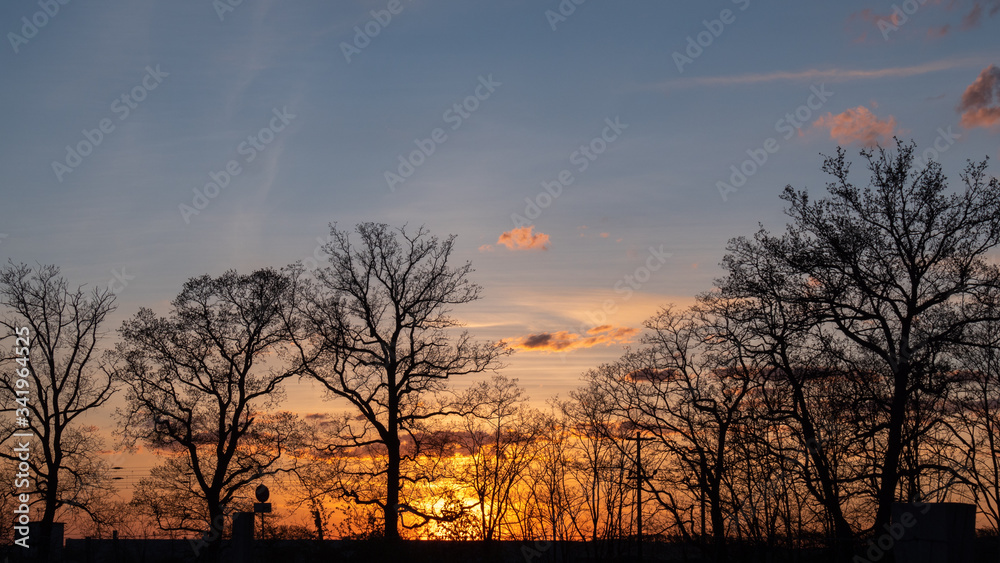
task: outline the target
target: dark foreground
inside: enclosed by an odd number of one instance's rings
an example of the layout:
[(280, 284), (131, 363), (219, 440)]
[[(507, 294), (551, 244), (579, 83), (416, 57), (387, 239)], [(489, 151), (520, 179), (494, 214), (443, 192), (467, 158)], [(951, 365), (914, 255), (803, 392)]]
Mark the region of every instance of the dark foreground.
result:
[[(723, 554), (705, 546), (653, 541), (644, 542), (641, 561), (634, 541), (582, 542), (501, 542), (404, 541), (394, 547), (375, 540), (362, 541), (340, 540), (258, 540), (244, 559), (229, 542), (224, 542), (221, 553), (211, 557), (195, 543), (185, 540), (115, 540), (67, 539), (60, 560), (65, 563), (160, 563), (214, 561), (222, 563), (301, 563), (321, 561), (325, 563), (375, 563), (395, 561), (410, 563), (631, 563), (635, 562), (658, 563), (722, 563), (875, 563), (890, 563), (894, 562), (892, 549), (872, 560), (866, 556), (866, 543), (839, 554), (829, 547), (803, 548), (795, 549), (734, 542), (727, 545)], [(1000, 560), (1000, 545), (995, 537), (980, 537), (975, 540), (975, 557), (967, 563), (995, 563)], [(20, 548), (1, 546), (0, 553), (6, 562), (34, 561)], [(926, 557), (918, 561), (935, 562), (936, 558)], [(928, 557), (933, 550), (920, 549)]]

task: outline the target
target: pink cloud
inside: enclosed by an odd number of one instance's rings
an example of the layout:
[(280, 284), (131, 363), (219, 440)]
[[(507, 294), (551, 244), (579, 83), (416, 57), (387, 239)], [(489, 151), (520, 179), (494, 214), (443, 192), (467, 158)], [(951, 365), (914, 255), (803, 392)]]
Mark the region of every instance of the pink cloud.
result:
[(848, 20), (850, 22), (859, 20), (867, 23), (876, 24), (880, 21), (887, 21), (894, 25), (899, 25), (900, 21), (898, 13), (879, 14), (868, 8), (866, 8), (858, 12), (855, 12), (849, 15)]
[(983, 13), (983, 7), (980, 2), (976, 2), (972, 10), (962, 18), (961, 29), (966, 30), (971, 29), (979, 26)]
[[(897, 31), (919, 16), (920, 26), (928, 24), (925, 35), (929, 39), (936, 39), (957, 31), (968, 31), (979, 27), (983, 20), (1000, 12), (1000, 0), (975, 0), (971, 2), (963, 0), (920, 0), (922, 14), (905, 12), (894, 4), (892, 11), (885, 13), (877, 13), (867, 8), (850, 14), (847, 20), (850, 29), (860, 24), (861, 28), (852, 32), (856, 35), (855, 42), (866, 42), (869, 37), (869, 31), (877, 29), (882, 31), (881, 35), (887, 40), (887, 33)], [(940, 22), (945, 14), (937, 15), (941, 7), (945, 13), (961, 9), (964, 13), (959, 22)], [(933, 23), (934, 17), (938, 17), (938, 23)], [(924, 14), (923, 10), (933, 13)]]
[(883, 143), (900, 131), (896, 127), (896, 119), (892, 116), (885, 120), (880, 120), (866, 106), (859, 106), (855, 108), (850, 108), (839, 114), (835, 115), (828, 113), (822, 116), (813, 123), (814, 127), (828, 128), (832, 139), (843, 145), (852, 144), (860, 144), (866, 146), (872, 146)]
[(950, 30), (950, 24), (946, 24), (939, 27), (931, 27), (927, 30), (927, 34), (928, 38), (937, 38), (946, 36)]
[(533, 233), (534, 226), (516, 228), (501, 234), (498, 239), (496, 244), (505, 246), (510, 250), (534, 250), (536, 249), (547, 250), (549, 243), (549, 235), (540, 232)]
[(961, 122), (962, 126), (969, 129), (977, 127), (985, 128), (1000, 125), (1000, 69), (994, 65), (990, 65), (980, 73), (974, 82), (967, 87), (957, 108), (961, 115)]

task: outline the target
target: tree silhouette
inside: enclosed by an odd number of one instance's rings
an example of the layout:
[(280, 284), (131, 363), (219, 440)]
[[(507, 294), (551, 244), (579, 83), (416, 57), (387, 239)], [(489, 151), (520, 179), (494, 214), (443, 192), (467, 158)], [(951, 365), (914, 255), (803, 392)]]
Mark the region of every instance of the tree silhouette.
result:
[(1000, 533), (1000, 322), (991, 322), (977, 326), (970, 336), (969, 343), (960, 350), (956, 363), (962, 374), (960, 388), (951, 399), (951, 406), (947, 419), (954, 435), (950, 441), (955, 445), (955, 458), (962, 466), (974, 486), (974, 496), (979, 502), (979, 509), (993, 533)]
[[(0, 321), (5, 333), (0, 339), (4, 344), (4, 365), (17, 365), (9, 354), (21, 348), (30, 349), (30, 361), (25, 368), (30, 391), (25, 404), (14, 404), (16, 376), (8, 372), (0, 383), (9, 402), (5, 411), (27, 409), (27, 428), (14, 426), (14, 417), (7, 417), (1, 430), (5, 442), (15, 432), (31, 431), (29, 463), (36, 493), (40, 494), (43, 507), (40, 522), (42, 539), (31, 540), (46, 549), (58, 509), (68, 505), (85, 511), (93, 517), (90, 504), (110, 488), (105, 464), (99, 460), (100, 440), (89, 428), (82, 427), (79, 419), (87, 413), (104, 405), (112, 396), (114, 391), (111, 379), (94, 365), (102, 325), (114, 307), (114, 295), (107, 290), (96, 289), (88, 295), (82, 288), (71, 290), (56, 266), (40, 266), (36, 269), (11, 263), (0, 272), (0, 302), (11, 314)], [(28, 326), (28, 346), (22, 341), (15, 343), (15, 330)], [(8, 450), (0, 456), (17, 461), (17, 454)]]
[[(725, 485), (733, 464), (731, 454), (733, 437), (743, 425), (744, 402), (758, 384), (751, 375), (757, 371), (752, 359), (723, 340), (711, 338), (713, 323), (698, 310), (678, 311), (668, 306), (646, 321), (645, 347), (626, 354), (616, 362), (604, 365), (586, 374), (587, 383), (609, 399), (613, 413), (631, 428), (643, 431), (653, 439), (645, 449), (649, 454), (644, 462), (642, 485), (673, 518), (676, 532), (686, 539), (698, 533), (711, 535), (719, 561), (724, 558), (728, 514)], [(700, 512), (700, 530), (695, 531), (694, 517), (687, 515)], [(648, 478), (654, 469), (659, 469), (656, 479)]]
[(478, 300), (480, 287), (469, 281), (471, 263), (452, 268), (449, 262), (454, 246), (454, 235), (440, 241), (422, 228), (412, 234), (404, 228), (394, 231), (384, 224), (364, 223), (355, 228), (361, 244), (354, 246), (348, 233), (331, 226), (331, 241), (324, 246), (330, 265), (317, 271), (315, 283), (299, 275), (305, 297), (299, 304), (304, 329), (296, 339), (303, 371), (322, 384), (333, 397), (346, 400), (358, 416), (346, 420), (340, 440), (330, 447), (369, 448), (374, 457), (385, 456), (384, 466), (373, 465), (365, 481), (384, 483), (384, 491), (344, 489), (342, 493), (357, 503), (375, 505), (384, 512), (384, 536), (390, 540), (398, 538), (401, 511), (417, 516), (419, 524), (437, 516), (400, 497), (403, 483), (415, 483), (426, 478), (401, 470), (401, 464), (415, 461), (422, 441), (416, 427), (425, 421), (453, 411), (433, 399), (450, 377), (478, 373), (497, 368), (507, 349), (502, 343), (474, 343), (467, 332), (451, 332), (461, 324), (449, 315), (450, 307)]
[[(113, 353), (115, 378), (127, 386), (127, 405), (119, 413), (126, 444), (142, 443), (171, 456), (140, 489), (163, 490), (163, 498), (147, 495), (162, 528), (209, 532), (210, 537), (219, 538), (225, 509), (244, 487), (279, 470), (278, 461), (293, 436), (294, 421), (288, 413), (262, 417), (262, 410), (275, 406), (281, 400), (280, 383), (299, 372), (283, 360), (282, 347), (289, 342), (290, 328), (286, 323), (294, 299), (290, 278), (268, 268), (245, 275), (230, 271), (215, 279), (207, 275), (190, 279), (172, 304), (169, 315), (161, 318), (145, 307), (120, 328), (122, 341)], [(197, 498), (203, 503), (200, 508), (190, 503)]]
[(822, 169), (834, 178), (827, 186), (830, 196), (813, 202), (806, 192), (787, 187), (781, 198), (789, 203), (786, 213), (792, 219), (783, 236), (774, 236), (762, 229), (752, 238), (732, 239), (723, 265), (728, 275), (717, 283), (723, 295), (740, 300), (774, 296), (766, 278), (778, 272), (784, 281), (781, 299), (795, 310), (794, 321), (831, 346), (858, 373), (871, 373), (874, 397), (885, 418), (875, 429), (885, 451), (871, 451), (876, 503), (873, 528), (880, 530), (889, 522), (891, 503), (899, 498), (903, 477), (916, 487), (921, 466), (904, 469), (900, 466), (906, 448), (917, 448), (928, 426), (907, 426), (922, 396), (941, 393), (939, 354), (947, 347), (964, 341), (970, 327), (997, 317), (995, 305), (1000, 291), (1000, 268), (987, 262), (987, 255), (1000, 244), (1000, 182), (986, 175), (986, 162), (968, 164), (961, 176), (965, 189), (951, 193), (939, 164), (932, 162), (921, 170), (914, 166), (914, 146), (897, 141), (895, 155), (882, 148), (861, 152), (870, 170), (869, 186), (860, 189), (852, 183), (843, 149), (825, 161)]
[(489, 381), (480, 383), (468, 389), (459, 400), (467, 412), (461, 419), (454, 433), (456, 443), (466, 455), (454, 479), (472, 490), (471, 496), (477, 500), (478, 512), (479, 537), (488, 541), (500, 539), (510, 523), (508, 519), (513, 511), (516, 489), (525, 479), (528, 467), (534, 461), (544, 428), (542, 415), (526, 405), (527, 397), (515, 379), (510, 379), (502, 375), (496, 375)]

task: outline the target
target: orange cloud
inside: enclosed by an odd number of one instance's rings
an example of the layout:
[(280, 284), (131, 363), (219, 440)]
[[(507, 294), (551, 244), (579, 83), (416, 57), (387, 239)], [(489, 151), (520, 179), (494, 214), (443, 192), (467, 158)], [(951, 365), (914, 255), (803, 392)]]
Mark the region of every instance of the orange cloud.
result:
[(540, 232), (536, 233), (532, 233), (534, 226), (516, 228), (501, 234), (497, 240), (497, 244), (506, 246), (510, 250), (529, 250), (538, 249), (547, 250), (549, 242), (549, 235)]
[(1000, 69), (994, 65), (990, 65), (980, 73), (976, 80), (966, 88), (957, 109), (961, 114), (961, 125), (969, 129), (977, 127), (988, 127), (1000, 125)]
[(601, 344), (608, 345), (628, 342), (631, 337), (638, 333), (638, 329), (626, 327), (615, 327), (611, 325), (601, 325), (588, 330), (585, 336), (567, 331), (547, 332), (527, 335), (513, 340), (509, 344), (513, 349), (552, 352), (568, 351), (583, 348), (589, 348)]
[(850, 108), (836, 116), (829, 112), (814, 122), (812, 126), (829, 128), (831, 138), (843, 145), (857, 143), (866, 146), (872, 146), (884, 142), (897, 133), (895, 117), (891, 116), (886, 120), (879, 120), (866, 106), (859, 106), (855, 108)]

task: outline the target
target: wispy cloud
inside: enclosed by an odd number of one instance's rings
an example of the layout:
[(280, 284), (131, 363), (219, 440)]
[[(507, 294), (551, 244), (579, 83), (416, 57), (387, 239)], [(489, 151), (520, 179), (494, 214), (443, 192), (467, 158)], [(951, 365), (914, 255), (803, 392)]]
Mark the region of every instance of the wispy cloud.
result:
[[(879, 13), (867, 8), (851, 14), (847, 20), (850, 34), (855, 35), (855, 42), (879, 41), (888, 40), (888, 34), (896, 32), (911, 21), (919, 21), (911, 31), (918, 32), (926, 25), (925, 38), (930, 39), (937, 39), (955, 32), (969, 31), (980, 27), (983, 20), (1000, 12), (1000, 0), (976, 0), (971, 3), (963, 0), (920, 0), (921, 15), (905, 11), (894, 3), (892, 10), (885, 13)], [(964, 13), (959, 21), (941, 22), (953, 10)], [(929, 11), (926, 15), (923, 10)], [(916, 32), (912, 36), (918, 36)]]
[(749, 85), (783, 81), (790, 82), (842, 82), (858, 80), (872, 80), (888, 78), (899, 78), (915, 76), (970, 66), (982, 65), (983, 61), (981, 57), (956, 59), (945, 59), (917, 65), (871, 69), (846, 69), (842, 68), (820, 69), (811, 69), (795, 71), (777, 71), (726, 76), (702, 77), (687, 77), (660, 83), (658, 87), (666, 90), (683, 87)]

